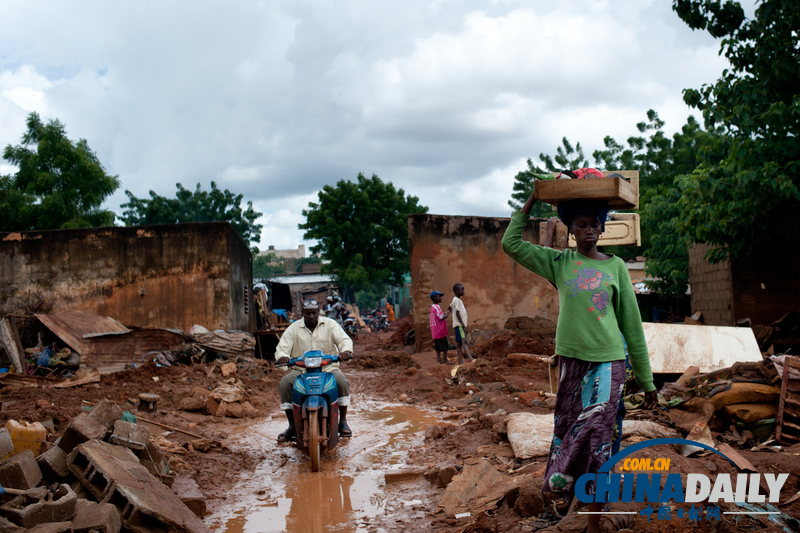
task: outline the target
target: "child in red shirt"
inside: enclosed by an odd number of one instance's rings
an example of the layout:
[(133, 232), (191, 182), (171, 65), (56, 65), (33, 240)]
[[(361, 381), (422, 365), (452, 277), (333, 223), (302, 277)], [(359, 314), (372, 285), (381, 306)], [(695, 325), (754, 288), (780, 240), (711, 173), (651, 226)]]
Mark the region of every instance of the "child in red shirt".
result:
[(440, 304), (442, 300), (443, 293), (435, 290), (430, 293), (430, 297), (433, 303), (430, 310), (430, 326), (438, 363), (441, 364), (448, 364), (447, 357), (447, 353), (449, 346), (447, 338), (447, 330), (446, 319), (449, 315), (441, 310)]

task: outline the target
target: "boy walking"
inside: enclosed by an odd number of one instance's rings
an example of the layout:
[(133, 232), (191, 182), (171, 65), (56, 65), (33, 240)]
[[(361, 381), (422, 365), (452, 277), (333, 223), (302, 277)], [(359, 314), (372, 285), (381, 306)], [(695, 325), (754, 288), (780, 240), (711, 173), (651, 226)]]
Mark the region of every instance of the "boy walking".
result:
[(452, 325), (455, 332), (455, 337), (458, 360), (458, 364), (463, 364), (464, 360), (462, 356), (462, 350), (468, 362), (473, 361), (466, 338), (468, 317), (465, 307), (461, 299), (465, 292), (463, 284), (458, 283), (453, 286), (453, 290), (455, 295), (448, 309), (452, 317)]
[(443, 293), (435, 290), (430, 293), (430, 297), (433, 303), (430, 310), (430, 323), (431, 331), (437, 358), (437, 363), (442, 364), (447, 364), (447, 353), (449, 346), (447, 338), (447, 330), (446, 319), (449, 315), (443, 312), (440, 306), (442, 299)]

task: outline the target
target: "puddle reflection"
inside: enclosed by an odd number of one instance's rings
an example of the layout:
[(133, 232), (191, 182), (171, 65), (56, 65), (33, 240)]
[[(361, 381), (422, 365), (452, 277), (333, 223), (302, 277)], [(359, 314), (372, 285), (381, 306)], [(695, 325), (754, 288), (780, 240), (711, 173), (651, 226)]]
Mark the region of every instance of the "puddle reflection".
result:
[(269, 458), (229, 496), (228, 500), (235, 502), (208, 518), (206, 522), (219, 533), (293, 532), (324, 533), (328, 532), (347, 533), (374, 531), (370, 524), (372, 519), (388, 511), (383, 476), (384, 471), (404, 465), (408, 450), (422, 442), (426, 427), (439, 421), (437, 416), (406, 405), (391, 405), (375, 402), (362, 402), (359, 411), (353, 410), (349, 420), (356, 436), (322, 457), (321, 472), (311, 473), (308, 457), (294, 447), (276, 445), (273, 437), (283, 429), (286, 420), (279, 416), (254, 425), (241, 434), (233, 445), (239, 447), (261, 447)]

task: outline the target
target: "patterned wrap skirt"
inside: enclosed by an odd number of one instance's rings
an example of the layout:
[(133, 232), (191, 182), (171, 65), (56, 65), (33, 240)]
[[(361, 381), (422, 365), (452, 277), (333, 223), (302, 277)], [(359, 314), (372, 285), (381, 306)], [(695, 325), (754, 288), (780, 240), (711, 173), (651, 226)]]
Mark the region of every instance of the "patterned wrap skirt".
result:
[[(575, 482), (582, 474), (597, 473), (599, 469), (612, 455), (612, 448), (619, 448), (621, 433), (621, 414), (619, 408), (624, 405), (622, 401), (626, 380), (626, 361), (594, 362), (559, 356), (559, 387), (556, 400), (554, 433), (545, 473), (545, 479), (542, 490), (546, 492), (569, 494), (573, 491)], [(586, 488), (589, 494), (594, 494), (594, 483), (590, 482)]]

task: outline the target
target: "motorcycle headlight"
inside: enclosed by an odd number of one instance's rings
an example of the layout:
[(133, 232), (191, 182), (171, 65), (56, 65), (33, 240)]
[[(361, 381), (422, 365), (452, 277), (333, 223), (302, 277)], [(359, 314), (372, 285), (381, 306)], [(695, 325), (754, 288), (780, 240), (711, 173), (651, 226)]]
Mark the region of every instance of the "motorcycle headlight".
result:
[(320, 368), (322, 363), (323, 358), (318, 356), (316, 357), (305, 357), (304, 359), (306, 368)]

